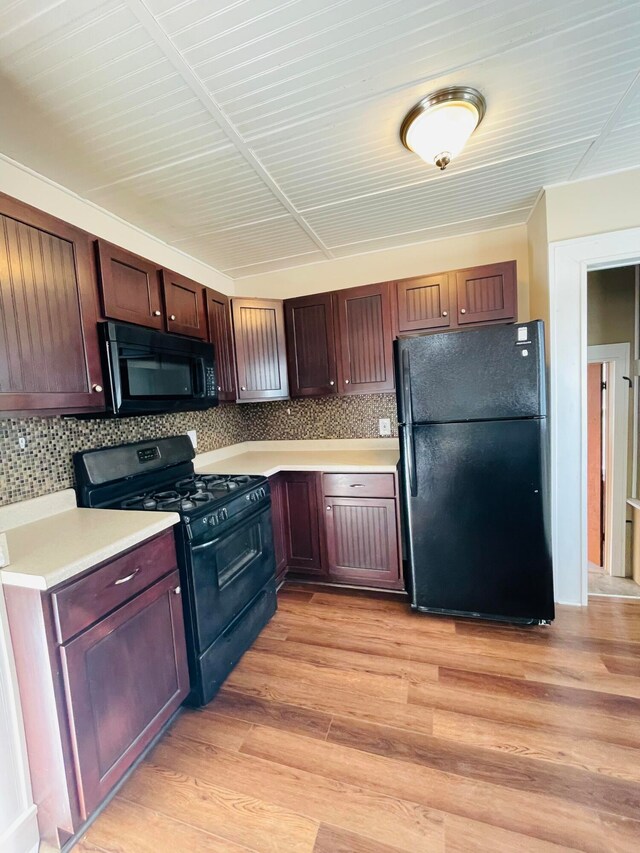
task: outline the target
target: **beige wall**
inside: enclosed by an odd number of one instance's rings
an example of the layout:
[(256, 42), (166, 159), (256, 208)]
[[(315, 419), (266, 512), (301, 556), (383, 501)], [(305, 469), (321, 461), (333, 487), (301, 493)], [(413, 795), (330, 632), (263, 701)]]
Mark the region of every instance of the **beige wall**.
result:
[(588, 273), (587, 317), (588, 321), (587, 340), (589, 346), (605, 344), (629, 342), (633, 359), (635, 335), (635, 268), (631, 266), (617, 268), (594, 271)]
[(151, 260), (159, 265), (175, 271), (222, 292), (233, 293), (233, 280), (209, 266), (191, 257), (73, 193), (0, 155), (0, 192), (7, 194)]
[(548, 331), (549, 317), (549, 287), (548, 264), (548, 248), (546, 202), (545, 194), (542, 192), (527, 223), (527, 239), (528, 245), (530, 314), (531, 318), (544, 320), (547, 327), (545, 340), (547, 359), (548, 364), (549, 344), (549, 335)]
[(320, 262), (303, 266), (251, 276), (236, 280), (235, 285), (237, 295), (285, 298), (412, 276), (482, 264), (515, 259), (518, 267), (518, 299), (520, 320), (529, 320), (529, 261), (527, 247), (527, 234), (525, 224), (426, 242), (349, 257)]
[(549, 242), (614, 231), (640, 226), (640, 168), (546, 188), (546, 200)]

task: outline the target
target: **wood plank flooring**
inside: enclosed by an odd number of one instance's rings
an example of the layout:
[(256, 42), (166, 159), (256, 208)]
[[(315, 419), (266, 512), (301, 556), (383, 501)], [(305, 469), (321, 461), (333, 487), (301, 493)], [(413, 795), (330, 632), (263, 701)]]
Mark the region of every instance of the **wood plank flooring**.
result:
[(405, 603), (287, 586), (280, 592), (278, 614), (228, 680), (219, 696), (205, 710), (186, 710), (75, 848), (86, 853), (237, 853), (277, 851), (308, 853), (501, 853), (579, 850), (591, 853), (625, 853), (640, 850), (640, 600), (594, 598), (587, 609), (561, 608), (552, 627), (527, 629), (415, 615)]

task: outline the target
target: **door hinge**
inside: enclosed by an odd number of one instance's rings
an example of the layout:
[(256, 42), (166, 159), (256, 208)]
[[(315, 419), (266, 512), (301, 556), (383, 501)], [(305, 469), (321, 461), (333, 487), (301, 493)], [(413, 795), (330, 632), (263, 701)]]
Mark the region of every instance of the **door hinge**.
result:
[(602, 390), (606, 390), (607, 389), (607, 385), (606, 381), (603, 381), (601, 384), (601, 388)]

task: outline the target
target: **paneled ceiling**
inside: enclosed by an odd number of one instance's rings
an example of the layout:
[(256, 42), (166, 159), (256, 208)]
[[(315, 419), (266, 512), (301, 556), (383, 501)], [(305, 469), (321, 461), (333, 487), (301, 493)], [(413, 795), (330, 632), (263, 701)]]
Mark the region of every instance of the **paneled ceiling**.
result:
[[(24, 163), (51, 177), (57, 177), (64, 156), (68, 188), (233, 277), (525, 221), (543, 185), (640, 165), (640, 3), (636, 0), (282, 0), (7, 0), (0, 7), (0, 73), (42, 117), (42, 138), (34, 141), (38, 161)], [(442, 174), (402, 148), (397, 132), (404, 114), (421, 97), (442, 85), (465, 84), (481, 89), (488, 103), (487, 116), (461, 156)], [(14, 113), (0, 119), (0, 152), (8, 124), (21, 120), (19, 102)]]

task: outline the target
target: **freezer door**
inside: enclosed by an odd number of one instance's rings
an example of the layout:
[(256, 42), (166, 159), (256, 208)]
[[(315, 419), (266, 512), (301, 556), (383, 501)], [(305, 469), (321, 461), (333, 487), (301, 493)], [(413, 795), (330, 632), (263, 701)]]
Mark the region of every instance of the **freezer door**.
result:
[(396, 345), (396, 365), (399, 420), (405, 422), (410, 419), (417, 423), (448, 422), (544, 416), (546, 412), (544, 358), (544, 327), (541, 320), (527, 323), (496, 325), (478, 329), (401, 338)]
[(546, 419), (446, 424), (417, 426), (411, 431), (401, 428), (402, 469), (413, 607), (420, 609), (478, 615), (510, 620), (548, 620), (553, 618), (553, 583), (547, 520)]

